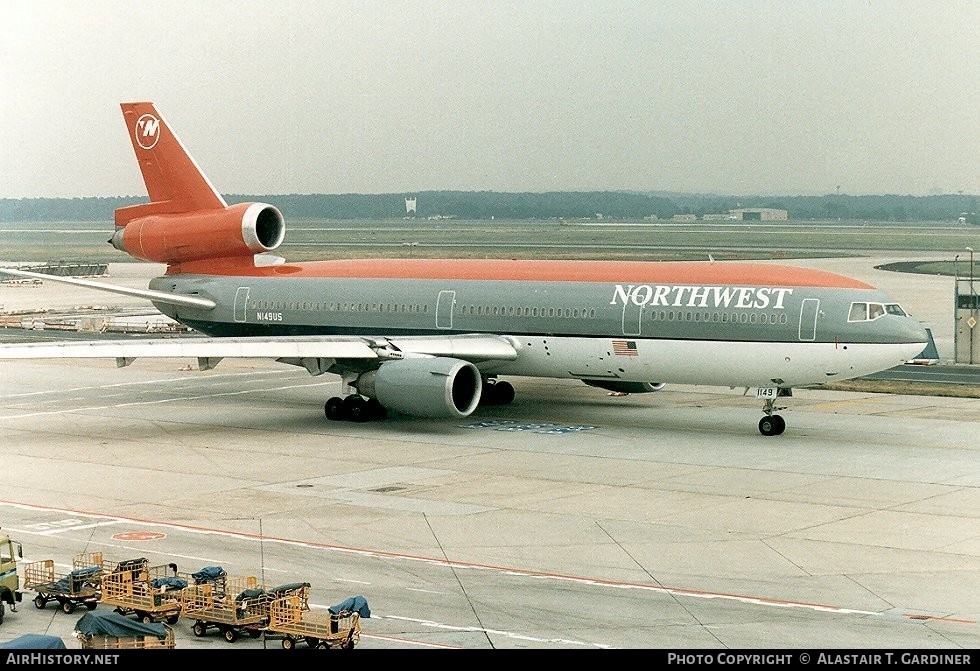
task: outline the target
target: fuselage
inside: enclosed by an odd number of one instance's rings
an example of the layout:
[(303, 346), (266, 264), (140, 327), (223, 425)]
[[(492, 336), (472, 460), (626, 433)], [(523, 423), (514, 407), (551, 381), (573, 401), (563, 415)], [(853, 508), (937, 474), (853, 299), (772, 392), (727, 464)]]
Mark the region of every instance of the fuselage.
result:
[(250, 267), (229, 275), (175, 270), (151, 282), (151, 289), (204, 296), (219, 303), (213, 311), (157, 304), (164, 313), (202, 332), (217, 336), (347, 335), (415, 336), (477, 333), (506, 335), (520, 352), (516, 360), (478, 363), (482, 373), (671, 383), (791, 387), (859, 376), (897, 365), (921, 352), (927, 342), (926, 330), (882, 291), (853, 279), (822, 271), (763, 264), (738, 263), (527, 261), (356, 260)]

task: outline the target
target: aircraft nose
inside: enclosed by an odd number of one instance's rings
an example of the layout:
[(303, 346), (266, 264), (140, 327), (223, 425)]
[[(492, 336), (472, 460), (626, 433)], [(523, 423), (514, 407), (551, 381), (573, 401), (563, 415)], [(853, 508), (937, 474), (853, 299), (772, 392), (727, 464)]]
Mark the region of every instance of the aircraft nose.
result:
[(912, 318), (905, 318), (905, 323), (902, 328), (903, 336), (907, 338), (909, 342), (923, 343), (927, 343), (930, 337), (926, 326)]
[(882, 325), (883, 330), (879, 334), (885, 341), (896, 344), (905, 343), (913, 343), (925, 345), (929, 342), (930, 336), (926, 326), (913, 317), (909, 316), (890, 315), (885, 319), (878, 320)]

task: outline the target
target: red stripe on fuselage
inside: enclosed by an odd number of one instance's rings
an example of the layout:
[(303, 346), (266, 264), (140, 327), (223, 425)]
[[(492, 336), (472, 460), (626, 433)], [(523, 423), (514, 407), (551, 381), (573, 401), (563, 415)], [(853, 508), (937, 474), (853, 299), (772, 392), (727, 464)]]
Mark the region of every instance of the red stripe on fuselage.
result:
[(167, 274), (189, 274), (309, 278), (415, 279), (550, 282), (582, 282), (686, 284), (751, 285), (872, 289), (871, 285), (840, 275), (820, 270), (780, 265), (733, 262), (643, 262), (609, 261), (394, 259), (365, 259), (320, 261), (256, 267), (250, 263), (251, 259), (234, 259), (225, 264), (220, 260), (186, 263), (169, 268)]

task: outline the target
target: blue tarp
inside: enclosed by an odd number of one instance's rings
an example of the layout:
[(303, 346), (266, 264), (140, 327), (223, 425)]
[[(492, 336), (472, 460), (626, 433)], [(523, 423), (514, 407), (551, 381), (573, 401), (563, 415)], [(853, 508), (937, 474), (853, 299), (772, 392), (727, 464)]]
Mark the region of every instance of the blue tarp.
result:
[(160, 578), (155, 578), (151, 581), (151, 585), (154, 589), (158, 589), (165, 586), (168, 590), (173, 589), (180, 590), (185, 588), (188, 586), (188, 582), (184, 579), (175, 577), (164, 577)]
[(311, 583), (305, 582), (294, 582), (296, 583), (291, 583), (280, 585), (271, 590), (271, 593), (277, 597), (281, 597), (294, 592), (302, 588), (309, 588)]
[(139, 558), (135, 559), (127, 560), (118, 563), (115, 569), (115, 572), (130, 571), (138, 571), (147, 567), (149, 561), (145, 558)]
[(226, 575), (226, 573), (221, 566), (206, 566), (199, 571), (192, 574), (192, 577), (197, 584), (211, 582)]
[(53, 590), (68, 594), (79, 592), (86, 587), (86, 583), (94, 581), (99, 576), (101, 569), (96, 566), (73, 570), (66, 576), (50, 584), (48, 587)]
[(366, 599), (362, 596), (358, 595), (350, 598), (334, 606), (329, 607), (329, 612), (336, 615), (344, 611), (357, 612), (361, 618), (370, 618), (370, 611)]
[(155, 636), (161, 639), (165, 639), (168, 631), (163, 623), (142, 623), (124, 616), (113, 611), (92, 611), (82, 616), (75, 625), (75, 630), (86, 636), (100, 635), (124, 638), (128, 637)]
[(241, 602), (248, 599), (253, 599), (261, 597), (267, 594), (267, 592), (260, 588), (255, 588), (251, 589), (247, 589), (243, 591), (235, 597), (235, 602)]
[(88, 567), (72, 570), (70, 574), (73, 577), (84, 578), (95, 576), (100, 574), (102, 569), (98, 566), (92, 566)]
[(25, 634), (6, 642), (0, 642), (0, 649), (67, 649), (67, 647), (62, 639), (56, 636), (37, 634)]

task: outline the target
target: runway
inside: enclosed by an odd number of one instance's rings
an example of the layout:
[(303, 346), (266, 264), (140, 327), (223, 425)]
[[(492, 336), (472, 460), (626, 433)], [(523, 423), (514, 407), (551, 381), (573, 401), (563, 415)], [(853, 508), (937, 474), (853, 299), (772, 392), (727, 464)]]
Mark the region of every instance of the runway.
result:
[[(486, 408), (459, 421), (327, 422), (322, 401), (339, 391), (339, 380), (269, 362), (228, 360), (203, 373), (180, 361), (139, 360), (127, 368), (93, 361), (3, 362), (0, 404), (4, 486), (0, 501), (0, 527), (24, 544), (25, 561), (52, 558), (66, 571), (76, 553), (102, 550), (107, 556), (177, 563), (184, 572), (218, 564), (234, 575), (257, 575), (268, 585), (307, 580), (318, 609), (361, 594), (372, 607), (357, 647), (369, 649), (725, 649), (774, 648), (975, 649), (980, 647), (980, 443), (980, 400), (797, 389), (785, 405), (786, 433), (774, 438), (758, 434), (761, 403), (737, 390), (676, 385), (652, 394), (615, 397), (577, 382), (516, 378), (517, 400), (511, 406)], [(80, 647), (69, 633), (80, 615), (33, 607), (31, 590), (0, 626), (0, 641), (28, 632), (61, 635), (69, 647)], [(189, 619), (174, 624), (178, 648), (278, 648), (278, 641), (193, 636)]]

